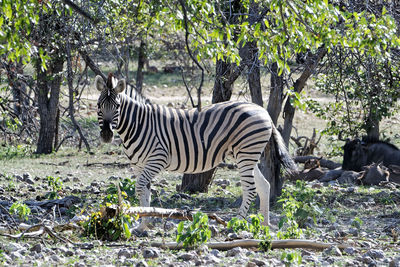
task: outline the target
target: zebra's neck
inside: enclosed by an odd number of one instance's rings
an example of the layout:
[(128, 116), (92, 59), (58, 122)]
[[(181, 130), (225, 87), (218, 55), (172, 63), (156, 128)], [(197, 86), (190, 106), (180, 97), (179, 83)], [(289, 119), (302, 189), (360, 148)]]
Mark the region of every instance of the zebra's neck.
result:
[[(137, 116), (141, 113), (142, 115), (143, 109), (146, 109), (147, 104), (139, 102), (129, 96), (125, 94), (119, 94), (120, 105), (120, 109), (117, 127), (116, 128), (117, 132), (121, 137), (124, 142), (128, 134), (131, 135), (135, 133), (137, 129), (137, 125), (139, 124)], [(142, 112), (139, 112), (140, 109)]]

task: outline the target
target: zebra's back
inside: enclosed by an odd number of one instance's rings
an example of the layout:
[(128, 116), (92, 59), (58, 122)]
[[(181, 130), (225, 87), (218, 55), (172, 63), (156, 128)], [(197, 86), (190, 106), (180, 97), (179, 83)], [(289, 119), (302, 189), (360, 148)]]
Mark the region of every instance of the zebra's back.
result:
[(236, 158), (241, 154), (251, 153), (246, 156), (258, 159), (270, 137), (272, 131), (270, 118), (267, 112), (263, 108), (251, 103), (237, 102), (223, 102), (206, 107), (200, 112), (194, 109), (190, 110), (175, 109), (162, 107), (159, 111), (162, 115), (166, 116), (164, 123), (159, 125), (157, 132), (161, 139), (169, 150), (169, 163), (165, 169), (185, 173), (194, 173), (203, 172), (217, 166), (226, 156), (231, 155)]

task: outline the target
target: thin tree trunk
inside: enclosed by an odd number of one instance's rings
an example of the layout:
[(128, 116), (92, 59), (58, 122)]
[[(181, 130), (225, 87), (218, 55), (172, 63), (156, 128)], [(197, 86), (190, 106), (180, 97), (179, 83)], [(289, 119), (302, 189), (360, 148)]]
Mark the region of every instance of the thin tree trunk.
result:
[(36, 64), (38, 95), (38, 99), (40, 122), (40, 127), (36, 153), (41, 154), (48, 154), (52, 152), (55, 138), (56, 128), (56, 117), (59, 101), (60, 88), (62, 79), (62, 74), (64, 59), (55, 54), (53, 59), (47, 62), (48, 67), (48, 71), (41, 69), (41, 60), (37, 58)]
[(71, 57), (71, 51), (70, 44), (68, 41), (66, 45), (67, 59), (67, 80), (69, 92), (69, 113), (71, 121), (75, 128), (78, 132), (80, 137), (79, 145), (79, 149), (81, 149), (81, 146), (82, 140), (85, 144), (86, 148), (89, 153), (90, 151), (90, 146), (82, 131), (80, 126), (76, 120), (74, 114), (74, 98), (73, 79), (73, 75)]
[[(308, 79), (312, 75), (319, 63), (326, 54), (328, 50), (324, 48), (320, 48), (316, 54), (307, 58), (305, 65), (305, 68), (302, 74), (296, 81), (294, 85), (294, 92), (300, 93), (304, 88)], [(293, 120), (295, 112), (295, 108), (291, 105), (289, 97), (285, 104), (284, 111), (284, 129), (282, 135), (286, 145), (288, 145), (293, 124)]]
[(284, 88), (284, 85), (283, 76), (279, 75), (278, 63), (273, 63), (271, 67), (271, 77), (270, 81), (271, 85), (269, 99), (268, 103), (267, 110), (271, 118), (274, 125), (277, 125), (277, 121), (281, 111), (284, 96), (283, 92)]
[(138, 64), (136, 78), (136, 90), (141, 93), (142, 92), (144, 77), (144, 72), (143, 74), (144, 67), (146, 60), (146, 45), (145, 41), (141, 40), (139, 49), (138, 58)]

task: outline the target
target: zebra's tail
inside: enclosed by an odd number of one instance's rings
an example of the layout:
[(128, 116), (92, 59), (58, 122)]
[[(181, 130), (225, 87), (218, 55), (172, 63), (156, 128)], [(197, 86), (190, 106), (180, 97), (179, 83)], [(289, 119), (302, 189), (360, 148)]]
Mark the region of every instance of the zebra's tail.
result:
[(280, 133), (272, 123), (272, 137), (275, 142), (277, 151), (277, 155), (286, 172), (290, 175), (294, 174), (298, 172), (297, 166), (291, 157)]

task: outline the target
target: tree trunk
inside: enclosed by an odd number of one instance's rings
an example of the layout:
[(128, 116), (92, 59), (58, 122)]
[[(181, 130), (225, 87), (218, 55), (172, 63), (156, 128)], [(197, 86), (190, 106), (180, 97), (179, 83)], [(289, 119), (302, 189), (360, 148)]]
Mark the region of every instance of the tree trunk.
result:
[[(218, 60), (216, 66), (216, 76), (213, 91), (212, 102), (215, 103), (221, 102), (229, 100), (232, 94), (232, 87), (234, 82), (240, 74), (240, 70), (232, 64), (226, 62), (222, 60)], [(182, 183), (180, 189), (182, 191), (193, 193), (198, 192), (208, 192), (208, 188), (212, 181), (215, 170), (216, 169), (212, 169), (206, 172), (195, 174), (184, 174), (182, 179)]]
[(279, 73), (278, 65), (277, 63), (273, 63), (271, 67), (271, 85), (269, 98), (267, 110), (271, 118), (274, 125), (277, 125), (277, 121), (282, 108), (284, 93), (283, 95), (284, 85), (283, 76), (278, 75)]
[(144, 72), (143, 74), (144, 67), (146, 60), (146, 45), (145, 41), (141, 40), (139, 49), (138, 58), (138, 64), (136, 78), (136, 90), (141, 93), (142, 93), (143, 84), (144, 78)]
[(56, 128), (56, 118), (59, 101), (60, 88), (62, 79), (62, 74), (64, 59), (60, 57), (58, 57), (55, 52), (54, 57), (46, 63), (48, 67), (47, 71), (41, 68), (41, 60), (37, 59), (35, 68), (37, 73), (38, 101), (40, 121), (40, 127), (36, 153), (41, 154), (48, 154), (52, 152), (55, 138)]
[[(327, 53), (327, 49), (323, 48), (320, 48), (315, 55), (310, 55), (312, 56), (307, 57), (304, 70), (300, 77), (296, 81), (294, 85), (294, 91), (298, 93), (302, 91), (305, 86), (307, 81), (314, 71), (322, 59)], [(295, 112), (295, 107), (292, 106), (290, 102), (290, 96), (285, 103), (284, 112), (284, 129), (282, 135), (286, 145), (288, 145), (293, 124), (293, 120)]]

